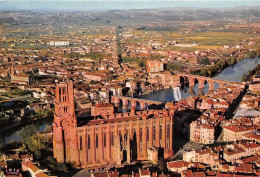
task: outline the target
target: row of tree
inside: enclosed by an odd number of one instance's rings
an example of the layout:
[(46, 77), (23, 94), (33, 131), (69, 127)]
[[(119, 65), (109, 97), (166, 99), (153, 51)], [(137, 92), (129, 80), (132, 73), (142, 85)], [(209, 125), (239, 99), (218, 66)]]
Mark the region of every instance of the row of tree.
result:
[(53, 112), (54, 110), (50, 108), (50, 109), (45, 108), (47, 109), (42, 108), (38, 108), (35, 110), (35, 114), (34, 115), (35, 119), (44, 118), (52, 117), (53, 116)]
[(5, 92), (1, 93), (1, 96), (12, 97), (17, 97), (24, 96), (28, 94), (30, 94), (32, 93), (28, 90), (24, 90), (17, 88), (16, 89), (12, 89), (10, 92)]
[(104, 58), (105, 57), (104, 54), (103, 54), (99, 52), (93, 52), (85, 54), (82, 54), (74, 52), (69, 52), (71, 53), (65, 53), (64, 52), (63, 57), (72, 58), (70, 59), (75, 58), (90, 58), (95, 60)]
[(166, 64), (165, 69), (169, 71), (172, 71), (170, 70), (175, 71), (180, 71), (181, 69), (180, 65), (177, 65), (179, 64), (172, 62), (170, 62)]
[(143, 27), (138, 27), (137, 30), (150, 31), (174, 31), (177, 30), (173, 27), (167, 26), (152, 26), (154, 27), (146, 26), (141, 26)]
[(120, 29), (122, 29), (122, 27), (121, 26), (117, 26), (116, 29), (116, 38), (117, 50), (118, 62), (120, 65), (123, 60), (122, 59), (122, 51), (120, 39)]
[[(237, 63), (239, 61), (243, 59), (242, 57), (236, 57), (232, 56), (226, 59), (222, 59), (217, 62), (213, 65), (209, 66), (205, 66), (200, 69), (201, 70), (193, 71), (192, 74), (193, 74), (209, 77), (210, 77), (220, 72), (227, 67), (231, 65), (233, 65)], [(204, 61), (202, 62), (206, 62), (208, 61)], [(204, 60), (206, 60), (205, 58)]]
[(145, 67), (146, 65), (146, 63), (147, 59), (142, 58), (128, 57), (123, 57), (123, 62), (130, 63), (136, 63), (141, 67)]
[(249, 71), (247, 72), (249, 73), (244, 73), (244, 74), (241, 79), (243, 81), (248, 81), (252, 80), (252, 77), (255, 76), (259, 76), (260, 74), (260, 64), (258, 64), (255, 68)]

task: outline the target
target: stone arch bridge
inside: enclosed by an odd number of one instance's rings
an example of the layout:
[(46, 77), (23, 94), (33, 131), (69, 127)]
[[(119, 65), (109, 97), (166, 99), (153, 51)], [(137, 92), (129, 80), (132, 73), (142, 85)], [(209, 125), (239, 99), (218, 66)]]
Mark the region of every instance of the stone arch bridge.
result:
[(201, 89), (203, 89), (205, 85), (206, 81), (208, 83), (210, 92), (211, 91), (214, 90), (214, 86), (216, 82), (219, 86), (219, 88), (221, 88), (225, 85), (232, 84), (241, 84), (243, 83), (235, 82), (234, 82), (222, 80), (206, 77), (194, 75), (185, 74), (179, 73), (177, 73), (173, 76), (175, 77), (174, 82), (174, 86), (180, 86), (184, 81), (184, 83), (187, 82), (189, 83), (189, 87), (193, 87), (194, 86), (196, 81), (198, 82), (200, 90)]
[(145, 109), (146, 105), (148, 108), (148, 106), (153, 104), (158, 105), (164, 104), (162, 103), (164, 102), (149, 100), (137, 98), (128, 97), (120, 96), (111, 96), (111, 103), (116, 104), (120, 104), (120, 100), (122, 101), (123, 105), (124, 106), (128, 106), (129, 101), (130, 102), (132, 107), (136, 107), (138, 102), (140, 105), (140, 109)]

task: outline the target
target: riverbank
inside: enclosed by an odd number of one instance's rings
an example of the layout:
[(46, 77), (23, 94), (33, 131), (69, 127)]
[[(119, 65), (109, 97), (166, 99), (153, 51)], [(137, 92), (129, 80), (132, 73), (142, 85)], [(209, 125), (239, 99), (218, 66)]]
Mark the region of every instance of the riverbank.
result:
[(39, 119), (36, 119), (29, 122), (22, 123), (20, 122), (9, 126), (4, 128), (1, 128), (0, 133), (2, 135), (9, 134), (10, 132), (17, 131), (14, 129), (20, 129), (24, 127), (29, 125), (34, 124), (37, 122), (40, 122), (45, 120), (49, 121), (47, 120), (53, 120), (53, 117), (51, 116), (43, 118)]
[(244, 73), (244, 75), (242, 77), (242, 81), (246, 82), (247, 81), (251, 81), (253, 76), (255, 76), (260, 75), (260, 64), (258, 64), (255, 68), (251, 70), (246, 73)]
[(37, 112), (33, 114), (19, 119), (19, 122), (17, 119), (11, 120), (9, 121), (8, 125), (1, 126), (0, 129), (0, 133), (2, 133), (11, 128), (16, 128), (21, 126), (25, 126), (39, 120), (43, 119), (47, 119), (53, 117), (53, 111), (51, 110), (38, 110)]
[(152, 89), (151, 89), (148, 91), (141, 93), (139, 97), (146, 95), (148, 95), (154, 92), (162, 90), (170, 89), (171, 88), (161, 87), (156, 87)]
[(242, 60), (234, 65), (227, 67), (219, 73), (214, 76), (215, 79), (217, 79), (231, 81), (235, 82), (239, 82), (243, 81), (240, 79), (243, 77), (244, 73), (248, 73), (248, 71), (252, 70), (258, 64), (260, 64), (260, 57), (255, 57), (257, 58), (250, 58)]
[(51, 126), (53, 121), (53, 117), (46, 117), (48, 118), (36, 120), (31, 122), (29, 122), (26, 124), (22, 124), (9, 129), (7, 129), (4, 131), (3, 132), (1, 128), (2, 133), (1, 131), (0, 136), (0, 145), (2, 146), (9, 143), (14, 142), (20, 142), (21, 138), (19, 135), (22, 129), (23, 128), (29, 125), (35, 125), (35, 126), (38, 130), (39, 131), (44, 131), (47, 126)]
[(30, 120), (31, 121), (21, 122), (17, 122), (11, 125), (3, 127), (1, 127), (0, 132), (0, 134), (6, 134), (4, 133), (8, 132), (12, 129), (16, 129), (21, 128), (28, 125), (32, 124), (40, 120), (47, 119), (51, 119), (54, 117), (52, 116), (47, 116), (49, 117), (44, 117), (36, 119)]
[(213, 77), (220, 73), (221, 72), (226, 68), (230, 66), (232, 66), (243, 60), (248, 59), (260, 57), (260, 53), (254, 50), (255, 51), (248, 51), (242, 56), (234, 56), (230, 57), (227, 59), (222, 59), (218, 61), (218, 62), (211, 66), (205, 66), (198, 71), (194, 71), (190, 73), (193, 74), (208, 77)]
[(10, 125), (2, 128), (1, 126), (0, 133), (1, 135), (2, 133), (7, 131), (13, 128), (15, 128), (23, 125), (21, 125), (21, 122), (20, 122), (16, 123), (15, 123), (11, 125)]

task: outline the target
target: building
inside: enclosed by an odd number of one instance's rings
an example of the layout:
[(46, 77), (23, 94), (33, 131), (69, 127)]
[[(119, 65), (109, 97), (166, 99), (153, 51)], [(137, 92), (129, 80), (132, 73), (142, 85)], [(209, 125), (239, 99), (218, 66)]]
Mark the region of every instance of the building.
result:
[(23, 171), (29, 171), (30, 175), (33, 177), (48, 177), (48, 175), (46, 174), (40, 169), (31, 162), (30, 161), (28, 162), (22, 162), (22, 167)]
[(172, 81), (172, 77), (173, 78), (171, 73), (169, 71), (165, 71), (163, 72), (153, 72), (149, 73), (149, 75), (151, 78), (150, 83), (154, 83), (155, 84), (157, 83), (164, 86), (165, 88), (169, 88), (172, 84), (171, 79)]
[(94, 73), (89, 72), (85, 72), (81, 74), (84, 76), (82, 77), (87, 78), (85, 79), (92, 81), (90, 80), (96, 81), (100, 81), (98, 82), (103, 81), (107, 81), (108, 80), (108, 76), (106, 74)]
[(23, 74), (16, 74), (14, 69), (14, 65), (12, 62), (11, 73), (11, 83), (15, 83), (23, 85), (29, 85), (31, 83), (32, 79), (30, 76), (31, 75)]
[(122, 87), (118, 86), (116, 86), (111, 88), (110, 89), (110, 90), (112, 94), (112, 95), (121, 96), (122, 96)]
[(162, 62), (147, 60), (147, 67), (146, 65), (147, 69), (147, 72), (150, 73), (155, 72), (159, 72), (164, 71), (164, 63)]
[(183, 171), (187, 170), (188, 168), (188, 163), (184, 161), (169, 161), (171, 162), (167, 162), (167, 167), (169, 170), (170, 171), (180, 173)]
[(189, 47), (187, 48), (191, 47), (195, 47), (199, 45), (196, 43), (177, 43), (179, 44), (175, 44), (175, 46), (182, 47)]
[(105, 115), (109, 115), (114, 114), (114, 105), (113, 105), (109, 103), (99, 103), (94, 106), (91, 106), (91, 116)]
[(18, 74), (16, 75), (11, 75), (11, 82), (14, 83), (20, 84), (22, 85), (26, 84), (24, 85), (29, 85), (31, 82), (31, 77), (29, 75), (23, 74)]
[(237, 144), (227, 145), (223, 153), (223, 158), (228, 162), (234, 162), (239, 159), (243, 157), (245, 157), (250, 156), (254, 154), (260, 150), (260, 145), (256, 143), (252, 142), (244, 142), (246, 143), (241, 143)]
[(202, 123), (199, 121), (193, 121), (190, 125), (190, 140), (198, 143), (205, 144), (210, 144), (214, 143), (215, 137), (214, 135), (215, 131), (215, 126), (209, 123)]
[(253, 79), (252, 83), (249, 84), (249, 90), (253, 92), (256, 91), (260, 91), (260, 77), (258, 76), (254, 76)]
[(229, 126), (225, 126), (223, 129), (224, 134), (223, 139), (224, 141), (229, 142), (234, 141), (241, 140), (243, 139), (243, 135), (254, 132), (255, 130), (256, 132), (256, 127), (250, 126), (231, 125)]
[(156, 110), (135, 112), (133, 108), (131, 112), (107, 115), (100, 119), (88, 120), (82, 120), (78, 122), (75, 114), (73, 84), (71, 80), (69, 83), (61, 83), (56, 86), (56, 92), (55, 109), (53, 127), (54, 138), (53, 139), (53, 148), (54, 156), (58, 162), (66, 162), (71, 163), (77, 166), (90, 167), (106, 164), (113, 164), (120, 165), (124, 162), (130, 163), (136, 160), (148, 160), (148, 152), (149, 148), (157, 147), (159, 149), (163, 149), (163, 153), (161, 154), (165, 159), (171, 157), (173, 154), (173, 121), (174, 111), (173, 107), (168, 110)]
[(54, 46), (65, 46), (70, 44), (69, 41), (51, 41), (49, 44), (49, 45)]

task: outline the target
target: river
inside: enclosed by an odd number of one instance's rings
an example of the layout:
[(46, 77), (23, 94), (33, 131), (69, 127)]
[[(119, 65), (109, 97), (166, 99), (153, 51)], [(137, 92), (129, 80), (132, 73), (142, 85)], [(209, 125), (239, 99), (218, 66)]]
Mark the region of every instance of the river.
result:
[[(232, 66), (230, 66), (226, 68), (221, 72), (214, 77), (214, 78), (219, 79), (230, 81), (241, 82), (241, 78), (243, 74), (248, 72), (248, 71), (253, 69), (257, 64), (260, 64), (260, 59), (259, 57), (257, 58), (245, 59), (239, 62)], [(174, 100), (173, 91), (172, 89), (164, 89), (166, 90), (161, 90), (145, 95), (141, 96), (141, 98), (146, 99), (165, 102), (169, 102)], [(20, 132), (22, 128), (18, 128), (11, 130), (8, 132), (0, 135), (0, 146), (7, 143), (14, 141), (18, 141), (20, 140), (19, 133)], [(181, 88), (181, 92), (182, 98), (186, 98), (191, 95), (199, 95), (200, 93), (199, 89), (198, 88), (198, 84), (195, 84), (194, 89), (193, 91), (190, 91), (188, 86), (185, 86)], [(34, 124), (38, 129), (39, 131), (43, 131), (46, 127), (47, 126), (51, 125), (52, 121), (51, 119), (48, 119), (44, 120), (40, 120), (35, 122)], [(206, 93), (208, 92), (208, 84), (205, 84), (205, 86), (203, 92)], [(128, 109), (123, 109), (123, 113), (124, 111), (129, 111), (129, 107)], [(215, 85), (215, 89), (219, 88), (217, 87), (219, 86)], [(123, 108), (118, 108), (120, 112)], [(137, 109), (139, 106), (138, 104)]]
[[(258, 64), (260, 64), (260, 57), (256, 58), (245, 59), (233, 65), (226, 68), (221, 72), (214, 76), (213, 78), (218, 79), (224, 80), (237, 82), (241, 82), (241, 79), (244, 73), (246, 73), (251, 70)], [(166, 89), (164, 90), (160, 90), (146, 95), (142, 95), (141, 98), (151, 100), (166, 102), (170, 102), (174, 100), (173, 91), (172, 89)], [(186, 98), (191, 95), (195, 96), (200, 94), (199, 88), (198, 87), (198, 83), (196, 83), (192, 92), (191, 91), (187, 85), (181, 88), (181, 92), (182, 98)], [(204, 88), (203, 93), (208, 93), (209, 88), (207, 83)], [(215, 84), (214, 89), (218, 89), (218, 84)]]
[[(16, 141), (20, 141), (21, 139), (19, 135), (20, 131), (21, 133), (22, 127), (17, 127), (19, 128), (14, 128), (9, 130), (5, 132), (0, 134), (0, 148), (3, 145)], [(43, 132), (46, 127), (51, 125), (52, 123), (52, 119), (50, 118), (45, 118), (47, 119), (42, 119), (38, 120), (33, 123), (38, 130)]]
[(230, 66), (224, 69), (221, 73), (217, 74), (214, 78), (224, 80), (237, 82), (241, 82), (241, 79), (244, 73), (246, 73), (251, 70), (258, 64), (260, 64), (260, 57), (257, 58), (245, 59), (239, 62), (232, 66)]

